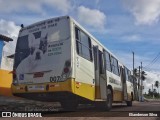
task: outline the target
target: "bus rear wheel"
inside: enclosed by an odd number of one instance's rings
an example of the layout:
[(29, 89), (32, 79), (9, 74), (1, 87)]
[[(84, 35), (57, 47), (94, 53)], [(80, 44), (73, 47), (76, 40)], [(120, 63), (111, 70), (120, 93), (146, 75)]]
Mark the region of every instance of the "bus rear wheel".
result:
[(100, 109), (98, 110), (103, 110), (107, 111), (111, 110), (112, 106), (113, 97), (112, 99), (112, 93), (110, 89), (107, 89), (107, 98), (105, 102), (96, 102), (95, 104), (96, 108)]

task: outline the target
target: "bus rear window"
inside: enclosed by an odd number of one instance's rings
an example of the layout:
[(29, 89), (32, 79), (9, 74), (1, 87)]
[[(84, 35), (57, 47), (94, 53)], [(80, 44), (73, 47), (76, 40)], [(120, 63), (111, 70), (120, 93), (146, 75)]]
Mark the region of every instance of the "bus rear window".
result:
[(28, 35), (20, 37), (19, 37), (17, 41), (17, 43), (16, 52), (20, 50), (27, 49), (29, 49), (28, 36)]
[(28, 35), (20, 37), (19, 36), (17, 43), (15, 55), (15, 59), (14, 68), (18, 68), (17, 67), (23, 59), (25, 59), (30, 53), (29, 45), (28, 40)]

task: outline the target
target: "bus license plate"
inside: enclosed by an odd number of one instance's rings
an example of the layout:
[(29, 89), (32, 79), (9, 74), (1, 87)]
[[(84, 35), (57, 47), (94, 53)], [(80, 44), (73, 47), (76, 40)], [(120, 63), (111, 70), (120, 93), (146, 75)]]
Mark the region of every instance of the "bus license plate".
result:
[(34, 90), (44, 90), (45, 86), (44, 88), (44, 85), (30, 85), (32, 86), (28, 86), (28, 89), (29, 91)]

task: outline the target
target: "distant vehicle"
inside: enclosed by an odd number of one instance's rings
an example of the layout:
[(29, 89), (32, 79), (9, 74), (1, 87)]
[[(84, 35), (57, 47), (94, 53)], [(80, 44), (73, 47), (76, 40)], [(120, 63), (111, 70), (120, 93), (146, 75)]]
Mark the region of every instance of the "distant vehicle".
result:
[(133, 86), (132, 82), (130, 78), (131, 72), (107, 49), (71, 17), (67, 16), (62, 16), (64, 17), (59, 17), (42, 21), (23, 28), (20, 30), (18, 39), (16, 47), (15, 56), (13, 76), (12, 91), (15, 96), (25, 97), (25, 98), (44, 101), (57, 101), (61, 103), (62, 107), (66, 110), (75, 110), (79, 103), (92, 103), (101, 108), (104, 108), (109, 111), (112, 107), (112, 102), (119, 102), (126, 101), (128, 106), (132, 106), (133, 94)]

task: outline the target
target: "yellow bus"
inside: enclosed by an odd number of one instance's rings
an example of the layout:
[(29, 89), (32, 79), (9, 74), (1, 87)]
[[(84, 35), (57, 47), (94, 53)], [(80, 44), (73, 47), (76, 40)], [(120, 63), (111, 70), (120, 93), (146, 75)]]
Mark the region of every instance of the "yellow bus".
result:
[(128, 106), (132, 106), (133, 94), (133, 85), (130, 77), (131, 73), (129, 69), (124, 66), (113, 54), (72, 18), (69, 16), (63, 16), (38, 22), (34, 24), (21, 28), (17, 42), (15, 54), (12, 89), (14, 95), (31, 99), (45, 101), (56, 101), (61, 103), (62, 107), (66, 110), (73, 110), (77, 108), (78, 104), (83, 103), (92, 103), (99, 107), (99, 106), (104, 108), (107, 110), (111, 110), (113, 102), (121, 102), (126, 101)]

